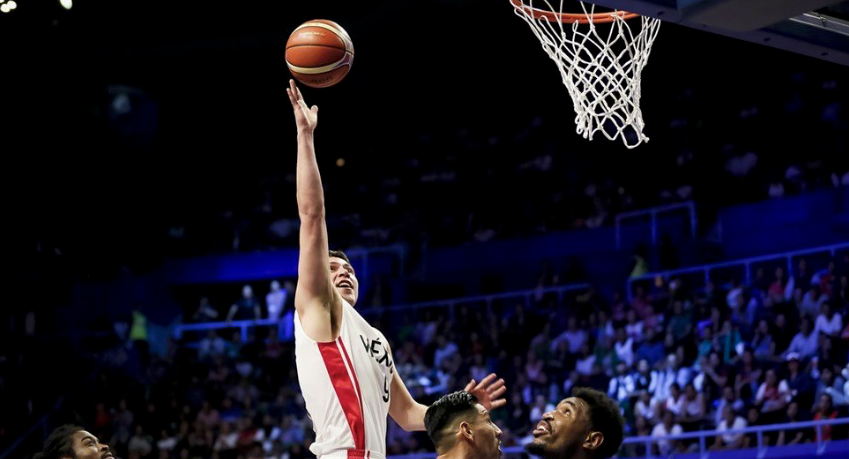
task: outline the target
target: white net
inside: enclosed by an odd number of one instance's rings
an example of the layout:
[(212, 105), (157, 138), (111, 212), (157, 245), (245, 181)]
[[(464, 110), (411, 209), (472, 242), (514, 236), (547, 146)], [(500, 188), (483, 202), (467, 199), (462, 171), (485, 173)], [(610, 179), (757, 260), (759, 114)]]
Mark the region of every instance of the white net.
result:
[(623, 12), (595, 13), (595, 5), (579, 2), (583, 11), (577, 15), (563, 12), (564, 3), (575, 5), (574, 1), (560, 0), (557, 10), (549, 0), (536, 1), (543, 8), (535, 9), (533, 0), (511, 0), (517, 14), (527, 22), (541, 43), (544, 50), (556, 64), (572, 99), (576, 117), (577, 132), (590, 141), (598, 131), (611, 140), (619, 139), (630, 149), (650, 140), (643, 132), (644, 124), (640, 107), (640, 75), (647, 62), (651, 48), (659, 30), (660, 20), (644, 17), (627, 20), (635, 15)]

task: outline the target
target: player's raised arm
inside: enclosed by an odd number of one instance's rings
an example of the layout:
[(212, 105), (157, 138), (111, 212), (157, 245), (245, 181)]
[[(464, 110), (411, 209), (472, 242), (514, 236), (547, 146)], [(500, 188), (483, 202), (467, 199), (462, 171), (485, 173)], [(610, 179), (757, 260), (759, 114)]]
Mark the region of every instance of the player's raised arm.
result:
[[(389, 414), (403, 430), (410, 431), (416, 431), (425, 430), (424, 417), (428, 407), (415, 401), (407, 389), (405, 384), (396, 370), (392, 382), (392, 397), (390, 403)], [(473, 380), (468, 383), (464, 390), (476, 396), (479, 402), (490, 412), (507, 404), (503, 396), (506, 392), (505, 380), (501, 379), (496, 380), (496, 374), (492, 373), (479, 382)]]
[(296, 176), (297, 198), (300, 221), (300, 243), (298, 273), (299, 277), (295, 294), (295, 307), (305, 332), (311, 339), (322, 342), (334, 340), (339, 331), (339, 319), (341, 315), (341, 297), (332, 284), (329, 265), (329, 248), (325, 217), (324, 194), (315, 154), (313, 133), (317, 123), (318, 106), (308, 107), (294, 81), (291, 79), (287, 92), (296, 118), (298, 150)]

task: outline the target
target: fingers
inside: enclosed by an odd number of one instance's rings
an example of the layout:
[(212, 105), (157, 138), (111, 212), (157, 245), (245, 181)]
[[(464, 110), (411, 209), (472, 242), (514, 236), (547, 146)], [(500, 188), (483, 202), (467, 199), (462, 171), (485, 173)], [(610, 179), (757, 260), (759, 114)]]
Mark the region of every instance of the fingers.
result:
[(472, 392), (474, 389), (476, 385), (476, 383), (474, 379), (472, 379), (467, 385), (464, 389), (464, 391), (468, 392)]
[(496, 409), (502, 407), (506, 405), (506, 399), (502, 398), (503, 399), (498, 399), (491, 402), (491, 409)]
[(286, 91), (291, 103), (292, 103), (293, 109), (297, 109), (299, 106), (301, 101), (301, 97), (299, 92), (293, 80), (290, 79), (289, 86)]
[(286, 91), (293, 108), (297, 108), (297, 102), (290, 88), (287, 88)]
[(287, 94), (294, 105), (298, 104), (298, 103), (303, 101), (303, 97), (299, 89), (292, 78), (289, 81), (289, 86), (287, 89)]
[(495, 373), (491, 373), (480, 382), (479, 385), (485, 388), (486, 387), (497, 377)]
[(289, 79), (289, 86), (286, 91), (294, 110), (300, 109), (305, 115), (312, 113), (312, 115), (317, 115), (318, 111), (318, 106), (314, 105), (311, 107), (307, 105), (299, 88), (293, 79)]
[(506, 391), (505, 385), (505, 381), (502, 379), (500, 379), (487, 388), (487, 392), (491, 394), (493, 394), (496, 390), (501, 389), (505, 389)]
[(289, 90), (296, 100), (300, 99), (301, 97), (300, 91), (295, 83), (294, 79), (290, 79), (289, 82)]
[(506, 393), (506, 387), (503, 386), (493, 391), (489, 392), (489, 395), (491, 399), (496, 399)]
[(299, 87), (293, 83), (292, 83), (294, 86), (294, 90), (296, 93), (297, 100), (304, 103), (304, 106), (306, 106), (304, 99)]

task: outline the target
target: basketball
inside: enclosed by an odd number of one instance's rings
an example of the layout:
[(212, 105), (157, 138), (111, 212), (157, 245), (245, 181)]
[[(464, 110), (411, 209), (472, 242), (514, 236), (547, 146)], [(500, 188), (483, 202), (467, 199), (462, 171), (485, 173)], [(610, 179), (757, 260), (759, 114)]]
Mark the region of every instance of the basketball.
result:
[(338, 83), (346, 76), (350, 69), (354, 58), (354, 50), (352, 42), (347, 32), (338, 24), (332, 21), (317, 19), (303, 23), (293, 31), (286, 44), (286, 62), (295, 79), (305, 85), (316, 88), (330, 87)]

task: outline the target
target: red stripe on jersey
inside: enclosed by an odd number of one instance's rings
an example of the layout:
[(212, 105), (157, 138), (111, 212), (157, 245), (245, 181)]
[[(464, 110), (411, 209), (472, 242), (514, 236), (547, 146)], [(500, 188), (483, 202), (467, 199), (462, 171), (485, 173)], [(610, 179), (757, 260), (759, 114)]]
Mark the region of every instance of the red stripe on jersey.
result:
[[(361, 387), (360, 387), (356, 373), (354, 370), (354, 367), (345, 347), (343, 340), (342, 341), (341, 336), (338, 340), (340, 346), (346, 362), (351, 370), (358, 398), (361, 413), (364, 417), (364, 411), (362, 403)], [(365, 447), (365, 444), (362, 445)]]
[[(336, 341), (325, 343), (317, 343), (329, 376), (350, 428), (355, 445), (355, 450), (365, 450), (364, 418), (358, 396), (344, 363)], [(351, 366), (351, 373), (355, 375), (354, 368)]]

